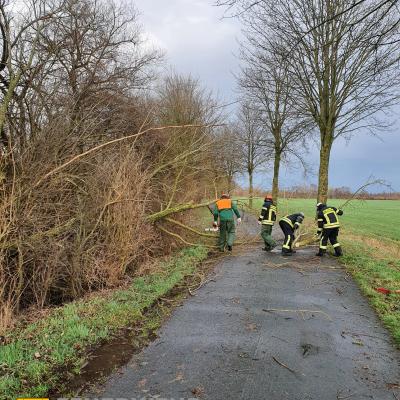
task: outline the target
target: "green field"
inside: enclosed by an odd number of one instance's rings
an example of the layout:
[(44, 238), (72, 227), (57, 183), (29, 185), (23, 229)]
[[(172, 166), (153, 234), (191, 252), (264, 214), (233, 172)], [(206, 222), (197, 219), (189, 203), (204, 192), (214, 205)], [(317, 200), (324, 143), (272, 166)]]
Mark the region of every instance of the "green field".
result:
[[(344, 209), (344, 214), (340, 219), (343, 228), (355, 233), (384, 238), (400, 241), (400, 200), (368, 200), (364, 201), (358, 200), (354, 200), (347, 205)], [(297, 212), (305, 212), (306, 218), (315, 219), (315, 207), (316, 201), (312, 199), (280, 199), (278, 210), (280, 215)], [(344, 203), (344, 200), (332, 200), (327, 203), (333, 206), (338, 207)], [(262, 204), (262, 200), (255, 200), (253, 207), (260, 208)]]
[[(342, 228), (340, 236), (340, 241), (344, 248), (344, 256), (339, 260), (353, 276), (363, 292), (377, 312), (384, 324), (390, 331), (400, 348), (400, 296), (396, 294), (385, 295), (377, 292), (375, 288), (384, 287), (391, 290), (400, 290), (400, 201), (384, 201), (372, 200), (364, 201), (354, 200), (344, 208), (344, 214), (340, 219)], [(296, 212), (304, 212), (309, 224), (314, 221), (316, 200), (308, 199), (280, 199), (278, 206), (279, 216)], [(342, 200), (331, 200), (327, 204), (339, 207), (345, 202)], [(263, 200), (255, 200), (253, 208), (260, 208)]]

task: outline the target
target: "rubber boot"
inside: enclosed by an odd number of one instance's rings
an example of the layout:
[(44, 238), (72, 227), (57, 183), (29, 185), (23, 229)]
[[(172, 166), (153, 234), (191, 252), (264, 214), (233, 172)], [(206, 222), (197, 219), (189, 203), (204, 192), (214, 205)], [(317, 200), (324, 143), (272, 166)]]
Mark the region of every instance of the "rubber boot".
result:
[(315, 255), (321, 257), (325, 255), (326, 251), (327, 250), (321, 249), (319, 249), (319, 252)]
[(286, 249), (282, 249), (282, 256), (292, 256), (292, 254), (291, 250)]
[(334, 248), (335, 252), (335, 256), (338, 257), (344, 256), (343, 255), (343, 254), (342, 250), (340, 246)]

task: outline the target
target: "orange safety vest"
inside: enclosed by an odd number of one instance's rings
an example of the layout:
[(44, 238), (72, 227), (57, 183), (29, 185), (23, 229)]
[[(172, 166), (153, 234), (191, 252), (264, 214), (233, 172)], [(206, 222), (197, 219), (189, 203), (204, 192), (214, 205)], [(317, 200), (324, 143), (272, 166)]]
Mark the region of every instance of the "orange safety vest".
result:
[(216, 204), (218, 211), (220, 211), (226, 209), (231, 209), (232, 207), (232, 200), (230, 199), (221, 199), (217, 201)]

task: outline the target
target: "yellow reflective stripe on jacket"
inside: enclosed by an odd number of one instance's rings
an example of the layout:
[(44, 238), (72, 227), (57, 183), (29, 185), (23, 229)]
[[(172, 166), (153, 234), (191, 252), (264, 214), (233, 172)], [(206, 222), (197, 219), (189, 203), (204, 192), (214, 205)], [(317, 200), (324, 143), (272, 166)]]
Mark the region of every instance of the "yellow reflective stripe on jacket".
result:
[(267, 220), (270, 224), (274, 224), (274, 220), (273, 218), (275, 213), (276, 216), (276, 210), (277, 212), (276, 206), (271, 205), (269, 208), (268, 216)]
[[(268, 211), (268, 215), (267, 218), (263, 219), (262, 222), (263, 225), (274, 225), (274, 221), (275, 222), (273, 218), (276, 213), (277, 209), (276, 206), (271, 205), (269, 208), (265, 207), (262, 207), (262, 210)], [(261, 214), (259, 218), (263, 218)]]
[(274, 221), (264, 220), (262, 221), (262, 225), (274, 225)]
[(286, 216), (280, 219), (282, 220), (279, 221), (283, 221), (287, 223), (293, 228), (294, 228), (293, 222), (288, 218)]
[(334, 228), (340, 227), (339, 219), (335, 210), (331, 208), (328, 208), (323, 211), (324, 218), (325, 220), (323, 225), (325, 229)]

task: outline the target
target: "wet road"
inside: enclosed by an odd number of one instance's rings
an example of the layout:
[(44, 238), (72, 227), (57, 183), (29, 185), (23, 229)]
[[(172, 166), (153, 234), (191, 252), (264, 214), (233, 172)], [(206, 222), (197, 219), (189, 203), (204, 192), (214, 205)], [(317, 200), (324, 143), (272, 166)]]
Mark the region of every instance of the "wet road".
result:
[(159, 333), (159, 338), (139, 354), (134, 356), (126, 367), (111, 376), (99, 393), (104, 397), (137, 398), (145, 399), (155, 397), (179, 399), (183, 398), (275, 400), (358, 400), (365, 399), (388, 400), (400, 399), (400, 357), (389, 336), (353, 281), (334, 260), (314, 257), (315, 249), (299, 250), (294, 258), (283, 259), (278, 252), (269, 254), (262, 252), (259, 246), (242, 253), (225, 258), (216, 267), (214, 279), (176, 309)]

